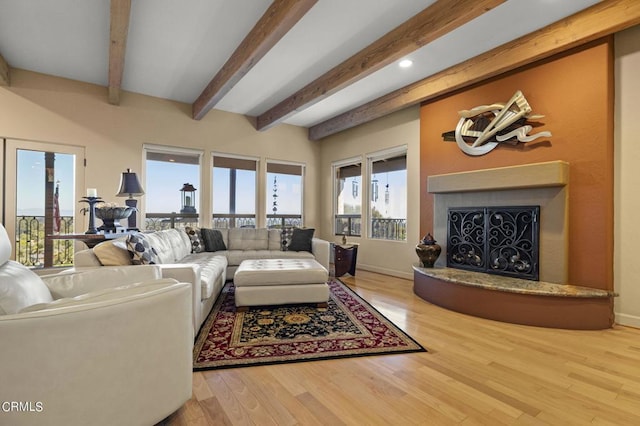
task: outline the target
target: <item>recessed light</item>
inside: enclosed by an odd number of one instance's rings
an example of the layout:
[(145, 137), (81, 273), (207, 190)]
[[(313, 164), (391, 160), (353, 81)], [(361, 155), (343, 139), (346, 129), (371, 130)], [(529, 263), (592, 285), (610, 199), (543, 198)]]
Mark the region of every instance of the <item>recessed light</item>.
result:
[(413, 65), (413, 61), (409, 59), (403, 59), (405, 60), (401, 60), (398, 65), (402, 68), (407, 68)]

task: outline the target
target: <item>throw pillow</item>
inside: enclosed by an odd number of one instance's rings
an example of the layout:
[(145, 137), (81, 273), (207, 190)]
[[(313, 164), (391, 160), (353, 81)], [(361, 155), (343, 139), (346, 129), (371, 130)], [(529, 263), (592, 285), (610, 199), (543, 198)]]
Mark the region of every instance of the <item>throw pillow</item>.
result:
[(281, 250), (284, 251), (288, 251), (291, 240), (292, 235), (295, 228), (291, 227), (285, 227), (282, 229), (281, 236)]
[(204, 228), (201, 229), (202, 238), (204, 242), (205, 250), (208, 252), (213, 252), (227, 249), (223, 239), (222, 233), (219, 230)]
[(93, 248), (94, 253), (103, 266), (114, 266), (131, 265), (131, 257), (126, 244), (126, 238), (107, 241), (100, 243)]
[(127, 247), (132, 257), (131, 263), (135, 265), (154, 264), (159, 263), (158, 255), (156, 251), (149, 243), (143, 234), (131, 234), (127, 240)]
[(199, 253), (205, 251), (205, 247), (203, 242), (201, 238), (201, 231), (197, 228), (193, 228), (189, 226), (185, 227), (185, 231), (189, 237), (191, 244), (192, 248), (191, 253)]
[(315, 229), (311, 228), (294, 228), (290, 243), (287, 250), (291, 251), (305, 251), (312, 252), (312, 240)]

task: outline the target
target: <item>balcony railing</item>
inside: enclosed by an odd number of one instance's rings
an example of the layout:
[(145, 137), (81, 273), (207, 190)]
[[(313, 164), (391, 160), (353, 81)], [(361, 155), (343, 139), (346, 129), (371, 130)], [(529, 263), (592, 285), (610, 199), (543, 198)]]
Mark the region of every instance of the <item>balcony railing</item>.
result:
[[(371, 239), (380, 239), (402, 241), (406, 240), (406, 219), (394, 218), (374, 218), (371, 222)], [(335, 215), (335, 235), (357, 236), (361, 236), (361, 215), (355, 214)]]
[(213, 214), (213, 228), (219, 228), (217, 229), (228, 228), (256, 228), (256, 223), (255, 214)]
[(380, 239), (400, 241), (406, 240), (406, 219), (392, 218), (373, 218), (371, 225), (371, 239)]
[(281, 229), (287, 227), (302, 227), (302, 215), (289, 215), (267, 214), (267, 228), (276, 228)]
[(195, 227), (198, 225), (199, 214), (177, 213), (173, 212), (171, 213), (147, 213), (145, 216), (145, 230), (151, 230), (156, 231), (173, 228), (184, 228), (188, 226)]
[(341, 214), (335, 216), (335, 235), (357, 236), (361, 236), (361, 215), (357, 214)]
[[(167, 213), (147, 213), (145, 217), (145, 230), (160, 230), (172, 228), (183, 228), (186, 226), (197, 226), (199, 215), (195, 214)], [(213, 228), (256, 228), (256, 219), (254, 214), (215, 214), (212, 216), (213, 222)], [(302, 227), (302, 219), (301, 215), (267, 215), (267, 228), (298, 227)]]
[[(74, 247), (72, 240), (47, 240), (45, 232), (45, 216), (19, 216), (16, 218), (15, 253), (15, 257), (16, 261), (30, 268), (43, 268), (47, 263), (47, 257), (50, 257), (52, 267), (65, 267), (73, 265)], [(73, 216), (61, 216), (60, 231), (61, 234), (74, 232)]]

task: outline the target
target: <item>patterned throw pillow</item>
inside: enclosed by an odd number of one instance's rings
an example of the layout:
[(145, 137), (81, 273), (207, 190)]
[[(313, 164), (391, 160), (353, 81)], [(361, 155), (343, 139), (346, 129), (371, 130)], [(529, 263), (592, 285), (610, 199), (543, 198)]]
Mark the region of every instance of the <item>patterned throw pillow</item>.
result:
[(148, 241), (143, 234), (131, 234), (127, 240), (127, 248), (132, 257), (131, 263), (135, 265), (155, 264), (159, 263), (159, 259), (156, 250), (150, 246)]
[(281, 250), (284, 251), (288, 251), (289, 249), (289, 244), (290, 244), (294, 229), (293, 227), (285, 227), (282, 229), (281, 236)]
[(201, 228), (202, 238), (204, 242), (205, 250), (208, 252), (213, 252), (227, 249), (223, 239), (222, 234), (219, 230), (205, 228)]
[(305, 251), (312, 252), (312, 240), (315, 229), (313, 228), (295, 228), (291, 237), (291, 240), (288, 247), (288, 251)]
[(185, 231), (189, 237), (191, 244), (192, 248), (191, 253), (199, 253), (205, 251), (205, 246), (201, 238), (200, 230), (197, 228), (193, 228), (189, 226), (185, 227)]

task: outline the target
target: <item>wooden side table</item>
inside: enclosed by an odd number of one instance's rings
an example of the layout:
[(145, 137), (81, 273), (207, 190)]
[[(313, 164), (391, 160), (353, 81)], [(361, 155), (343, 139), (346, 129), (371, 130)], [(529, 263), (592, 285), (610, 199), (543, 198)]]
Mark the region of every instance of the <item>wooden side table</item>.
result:
[(335, 276), (339, 277), (348, 273), (354, 277), (356, 272), (356, 267), (358, 244), (348, 244), (346, 245), (334, 244), (334, 254)]
[(88, 248), (93, 248), (98, 244), (104, 241), (117, 238), (131, 234), (133, 232), (125, 231), (127, 232), (112, 233), (82, 234), (63, 234), (47, 235), (47, 238), (53, 240), (79, 240), (86, 244)]

